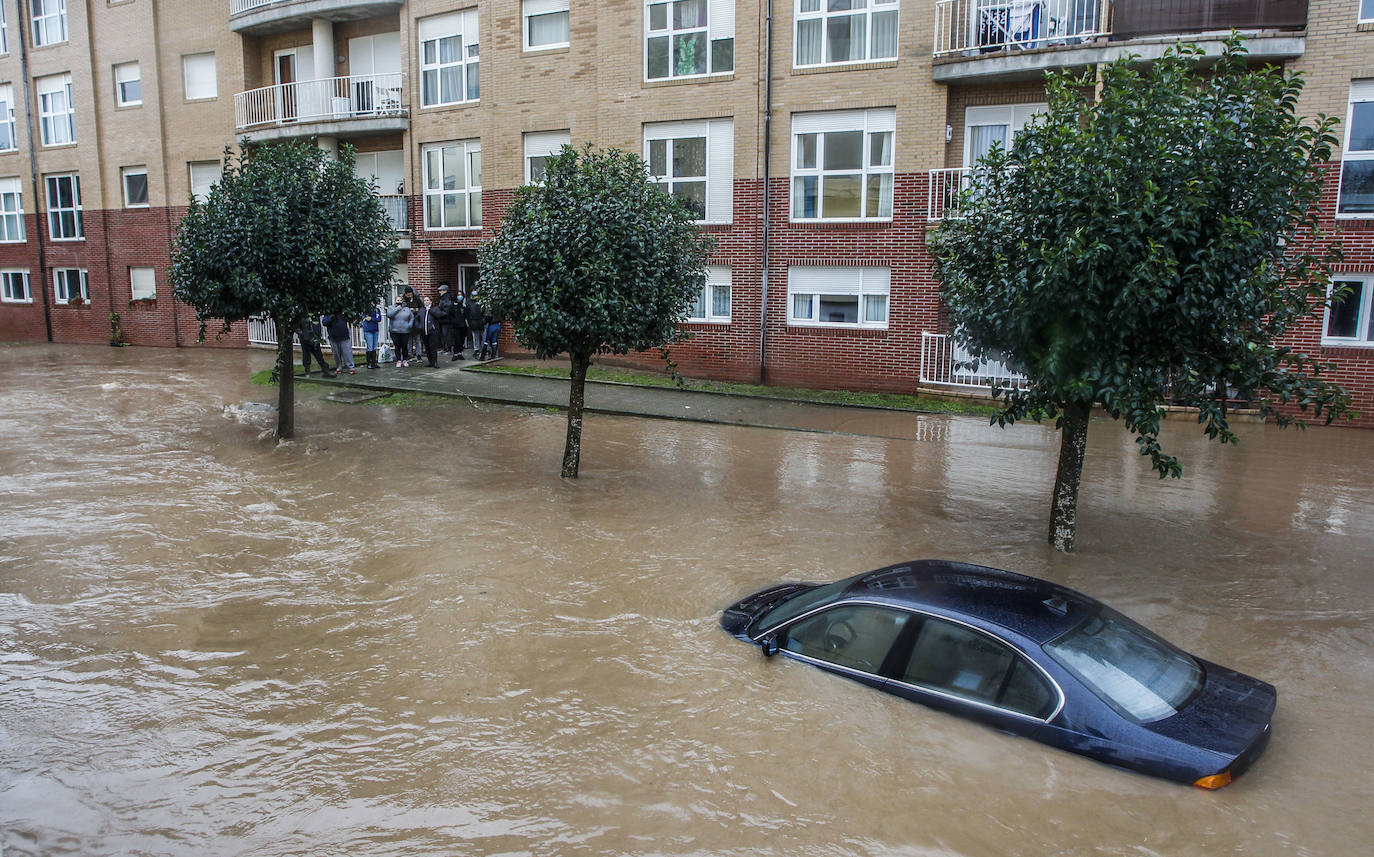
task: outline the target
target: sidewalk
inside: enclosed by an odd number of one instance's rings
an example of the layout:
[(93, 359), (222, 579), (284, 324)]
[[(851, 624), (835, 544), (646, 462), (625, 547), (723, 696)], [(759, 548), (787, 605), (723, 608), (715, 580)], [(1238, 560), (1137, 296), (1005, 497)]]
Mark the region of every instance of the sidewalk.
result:
[[(750, 396), (588, 381), (585, 390), (585, 413), (630, 416), (777, 429), (913, 439), (928, 432), (920, 429), (920, 423), (943, 422), (959, 417), (858, 406), (809, 403)], [(436, 370), (414, 361), (406, 369), (387, 364), (375, 371), (359, 367), (355, 375), (302, 379), (322, 384), (388, 392), (401, 391), (423, 392), (478, 403), (490, 403), (567, 410), (570, 381), (561, 379), (484, 370), (481, 363), (471, 360), (452, 362), (443, 354)]]

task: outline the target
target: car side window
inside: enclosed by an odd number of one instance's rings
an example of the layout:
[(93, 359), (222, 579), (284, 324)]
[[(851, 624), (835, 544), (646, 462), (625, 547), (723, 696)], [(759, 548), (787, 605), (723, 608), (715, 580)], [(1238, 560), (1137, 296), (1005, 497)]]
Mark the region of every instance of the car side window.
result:
[(889, 651), (910, 618), (910, 614), (904, 611), (869, 605), (838, 605), (796, 622), (779, 635), (780, 648), (802, 655), (877, 675)]
[(927, 618), (912, 650), (912, 655), (900, 680), (906, 683), (1037, 717), (1046, 717), (1053, 710), (1055, 695), (1044, 678), (1011, 648), (985, 634), (957, 624), (934, 618)]

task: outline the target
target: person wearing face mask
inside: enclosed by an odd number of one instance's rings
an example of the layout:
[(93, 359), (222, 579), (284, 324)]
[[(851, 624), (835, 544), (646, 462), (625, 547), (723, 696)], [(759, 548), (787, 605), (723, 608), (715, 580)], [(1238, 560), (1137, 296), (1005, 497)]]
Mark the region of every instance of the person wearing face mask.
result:
[(431, 368), (438, 368), (437, 355), (437, 349), (439, 332), (439, 321), (429, 296), (425, 296), (422, 300), (421, 310), (416, 314), (414, 326), (411, 330), (418, 336), (419, 344), (424, 350), (427, 361), (427, 365)]
[(411, 330), (414, 323), (414, 315), (411, 309), (405, 305), (402, 297), (395, 297), (395, 305), (388, 311), (389, 327), (396, 358), (395, 367), (400, 368), (407, 366), (409, 354), (407, 346)]

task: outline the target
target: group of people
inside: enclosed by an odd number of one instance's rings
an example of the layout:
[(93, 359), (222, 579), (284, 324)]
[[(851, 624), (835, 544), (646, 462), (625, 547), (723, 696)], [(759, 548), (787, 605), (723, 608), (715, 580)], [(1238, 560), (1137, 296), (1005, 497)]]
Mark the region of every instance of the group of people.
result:
[[(500, 323), (474, 301), (443, 282), (439, 288), (437, 303), (428, 296), (420, 297), (411, 286), (406, 286), (386, 314), (397, 369), (409, 366), (411, 360), (419, 361), (422, 348), (429, 367), (438, 369), (440, 352), (449, 353), (451, 362), (461, 360), (465, 348), (471, 343), (473, 359), (482, 360), (496, 357)], [(304, 374), (310, 376), (312, 356), (319, 362), (323, 374), (356, 374), (352, 351), (350, 323), (343, 315), (322, 316), (318, 323), (309, 317), (302, 322), (296, 333), (301, 345)], [(379, 354), (382, 310), (379, 302), (362, 320), (366, 354), (366, 368), (380, 369)], [(319, 340), (319, 327), (323, 324), (334, 355), (335, 366), (331, 369), (325, 361)]]

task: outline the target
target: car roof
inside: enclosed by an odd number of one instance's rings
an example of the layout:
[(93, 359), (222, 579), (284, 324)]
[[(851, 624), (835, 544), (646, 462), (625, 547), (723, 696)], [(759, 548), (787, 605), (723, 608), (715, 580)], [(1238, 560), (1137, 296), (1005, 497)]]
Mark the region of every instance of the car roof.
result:
[(1042, 579), (994, 568), (944, 560), (919, 560), (886, 567), (852, 577), (838, 600), (858, 598), (888, 601), (898, 605), (928, 609), (950, 617), (997, 625), (1040, 643), (1046, 642), (1075, 627), (1102, 608), (1101, 603), (1076, 591)]

